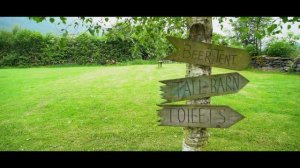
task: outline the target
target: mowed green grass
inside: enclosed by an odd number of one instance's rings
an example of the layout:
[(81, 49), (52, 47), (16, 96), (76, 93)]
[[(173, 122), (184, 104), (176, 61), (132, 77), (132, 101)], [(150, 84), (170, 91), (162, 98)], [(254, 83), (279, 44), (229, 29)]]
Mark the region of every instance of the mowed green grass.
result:
[[(159, 86), (163, 85), (157, 81), (185, 77), (185, 64), (166, 64), (159, 70), (156, 65), (135, 65), (125, 66), (38, 68), (18, 69), (0, 69), (0, 150), (4, 151), (13, 150), (55, 150), (59, 151), (66, 150), (70, 151), (95, 150), (117, 150), (134, 151), (138, 150), (169, 151), (180, 151), (182, 143), (182, 127), (158, 126), (158, 118), (156, 110), (160, 108), (155, 105), (164, 101), (160, 98)], [(212, 104), (219, 105), (228, 105), (246, 117), (231, 127), (224, 129), (209, 129), (210, 134), (209, 143), (205, 149), (209, 151), (300, 151), (300, 75), (275, 72), (263, 72), (248, 70), (238, 72), (251, 81), (241, 91), (235, 94), (212, 97)], [(232, 72), (224, 69), (213, 68), (213, 74)]]

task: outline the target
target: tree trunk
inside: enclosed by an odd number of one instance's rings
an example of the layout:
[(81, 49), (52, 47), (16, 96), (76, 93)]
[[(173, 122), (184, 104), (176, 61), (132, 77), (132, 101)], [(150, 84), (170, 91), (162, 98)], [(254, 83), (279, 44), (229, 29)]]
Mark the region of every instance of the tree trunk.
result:
[[(210, 17), (192, 17), (188, 22), (189, 39), (196, 41), (202, 42), (211, 43), (212, 35), (212, 18)], [(184, 134), (183, 145), (183, 151), (199, 151), (203, 150), (202, 148), (207, 144), (208, 138), (208, 130), (205, 128), (198, 128), (184, 127), (183, 130)], [(192, 64), (187, 64), (186, 73), (186, 77), (209, 75), (211, 74), (211, 67), (209, 66), (196, 65)], [(210, 97), (206, 98), (187, 101), (187, 104), (193, 104), (197, 105), (206, 104), (210, 104)]]
[(259, 51), (258, 46), (258, 40), (256, 36), (255, 41), (255, 49), (258, 56)]
[[(261, 51), (260, 45), (261, 41), (261, 39), (258, 39), (256, 36), (257, 42), (256, 40), (256, 45), (257, 55), (260, 55)], [(256, 31), (259, 32), (260, 25), (261, 19), (261, 17), (257, 17)]]
[(262, 43), (261, 45), (262, 41), (263, 40), (259, 40), (259, 56), (262, 52), (261, 49)]

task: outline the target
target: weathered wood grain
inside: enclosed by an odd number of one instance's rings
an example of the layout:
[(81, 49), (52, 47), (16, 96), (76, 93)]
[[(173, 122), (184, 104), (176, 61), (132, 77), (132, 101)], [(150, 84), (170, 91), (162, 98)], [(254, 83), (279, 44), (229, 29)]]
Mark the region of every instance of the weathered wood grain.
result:
[(191, 100), (195, 99), (222, 95), (234, 93), (238, 92), (242, 88), (249, 82), (246, 78), (239, 74), (239, 73), (235, 72), (235, 73), (220, 74), (207, 76), (191, 77), (159, 81), (166, 85), (161, 86), (162, 95), (161, 93), (163, 99), (165, 99), (167, 103), (184, 100)]
[(187, 127), (210, 128), (227, 128), (231, 126), (244, 118), (245, 117), (227, 106), (207, 105), (161, 105), (162, 109), (160, 110), (158, 114), (161, 118), (159, 122), (161, 126), (172, 126)]
[(241, 70), (247, 67), (250, 62), (250, 58), (247, 52), (241, 49), (227, 47), (223, 46), (219, 46), (207, 43), (202, 42), (198, 42), (190, 40), (177, 38), (173, 37), (166, 37), (177, 49), (177, 51), (168, 56), (164, 59), (180, 62), (183, 62), (193, 64), (203, 65), (217, 67), (230, 69), (235, 70)]

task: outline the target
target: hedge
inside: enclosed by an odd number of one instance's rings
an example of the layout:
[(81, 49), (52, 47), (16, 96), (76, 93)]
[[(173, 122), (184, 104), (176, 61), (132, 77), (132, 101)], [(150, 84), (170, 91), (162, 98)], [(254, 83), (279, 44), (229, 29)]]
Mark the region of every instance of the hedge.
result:
[(0, 33), (0, 66), (34, 66), (41, 65), (72, 64), (112, 64), (118, 62), (128, 61), (133, 60), (132, 53), (133, 44), (131, 42), (118, 39), (111, 41), (105, 41), (98, 37), (84, 34), (74, 37), (67, 36), (69, 37), (50, 35), (52, 34), (42, 35), (41, 33), (27, 30), (21, 30), (9, 32), (2, 30)]

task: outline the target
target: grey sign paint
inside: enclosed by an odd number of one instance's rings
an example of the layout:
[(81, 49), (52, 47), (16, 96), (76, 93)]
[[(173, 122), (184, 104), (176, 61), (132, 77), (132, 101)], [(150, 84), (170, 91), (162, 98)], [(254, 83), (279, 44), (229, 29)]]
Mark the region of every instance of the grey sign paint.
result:
[(159, 81), (166, 85), (161, 86), (162, 96), (166, 101), (165, 103), (176, 102), (174, 101), (190, 100), (207, 97), (216, 96), (234, 93), (238, 92), (242, 88), (249, 82), (246, 78), (239, 74), (239, 73), (235, 72), (235, 73), (220, 74), (207, 76), (191, 77)]
[(244, 116), (238, 113), (229, 107), (227, 106), (205, 105), (161, 105), (162, 109), (158, 113), (160, 118), (160, 122), (159, 120), (161, 126), (168, 126), (189, 127), (213, 128), (227, 128), (231, 126), (244, 118)]
[(180, 62), (210, 66), (224, 68), (235, 70), (241, 70), (247, 67), (250, 62), (250, 58), (247, 52), (241, 49), (215, 45), (207, 43), (201, 42), (196, 42), (191, 40), (183, 39), (172, 37), (167, 37), (168, 40), (176, 47), (177, 51), (168, 56), (164, 59)]

